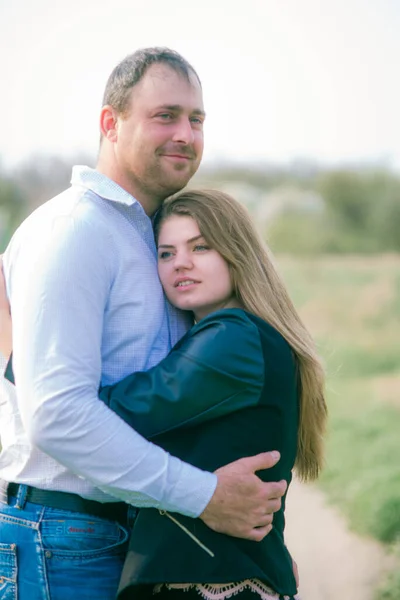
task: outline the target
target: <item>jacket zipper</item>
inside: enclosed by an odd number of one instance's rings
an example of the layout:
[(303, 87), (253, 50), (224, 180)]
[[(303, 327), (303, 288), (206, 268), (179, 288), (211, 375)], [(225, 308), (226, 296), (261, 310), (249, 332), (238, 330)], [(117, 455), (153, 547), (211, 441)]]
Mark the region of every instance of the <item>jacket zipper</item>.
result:
[(215, 557), (215, 554), (206, 546), (191, 532), (182, 524), (174, 517), (171, 514), (164, 510), (159, 510), (159, 513), (164, 516), (165, 515), (166, 516), (182, 529), (186, 534), (206, 552), (212, 557)]

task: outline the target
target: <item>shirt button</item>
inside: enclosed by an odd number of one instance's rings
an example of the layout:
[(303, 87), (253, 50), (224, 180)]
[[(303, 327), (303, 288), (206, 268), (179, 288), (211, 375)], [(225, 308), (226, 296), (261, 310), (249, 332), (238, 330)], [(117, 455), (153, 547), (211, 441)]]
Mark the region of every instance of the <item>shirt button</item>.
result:
[(50, 551), (46, 551), (45, 553), (45, 557), (49, 559), (52, 558), (52, 552)]

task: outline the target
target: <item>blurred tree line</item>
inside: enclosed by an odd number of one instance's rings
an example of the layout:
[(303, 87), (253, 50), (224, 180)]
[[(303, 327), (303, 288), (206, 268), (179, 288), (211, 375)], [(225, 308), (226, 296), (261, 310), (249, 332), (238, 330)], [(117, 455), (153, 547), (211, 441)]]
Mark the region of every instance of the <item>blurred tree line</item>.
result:
[[(400, 252), (400, 178), (394, 174), (386, 171), (370, 171), (358, 172), (341, 170), (320, 173), (315, 179), (314, 186), (323, 201), (324, 210), (317, 214), (306, 216), (293, 209), (284, 215), (273, 224), (271, 234), (282, 249), (308, 252), (315, 251), (330, 253), (355, 253)], [(300, 228), (303, 239), (295, 242), (296, 228)]]
[(93, 165), (93, 160), (85, 156), (75, 157), (74, 162), (55, 156), (38, 156), (30, 159), (11, 170), (6, 170), (0, 166), (0, 253), (4, 250), (12, 234), (21, 222), (35, 209), (46, 201), (70, 186), (71, 164), (82, 164)]
[[(190, 184), (196, 187), (211, 187), (225, 190), (246, 204), (274, 251), (300, 254), (400, 252), (400, 175), (385, 168), (346, 168), (330, 170), (304, 163), (295, 163), (287, 168), (261, 165), (245, 166), (237, 165), (203, 166)], [(0, 170), (0, 250), (4, 249), (14, 230), (22, 220), (40, 204), (68, 187), (71, 174), (71, 164), (92, 164), (93, 160), (87, 157), (77, 157), (73, 162), (57, 157), (35, 157), (11, 171)]]

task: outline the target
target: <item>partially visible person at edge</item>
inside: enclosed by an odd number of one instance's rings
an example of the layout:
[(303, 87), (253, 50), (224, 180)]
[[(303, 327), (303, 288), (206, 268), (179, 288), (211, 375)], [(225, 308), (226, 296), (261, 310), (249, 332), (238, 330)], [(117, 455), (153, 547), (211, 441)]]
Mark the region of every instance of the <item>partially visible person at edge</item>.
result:
[[(102, 388), (100, 398), (137, 431), (174, 455), (200, 468), (213, 471), (228, 462), (276, 447), (282, 458), (273, 469), (260, 472), (261, 479), (282, 478), (290, 483), (293, 466), (303, 480), (316, 479), (322, 464), (322, 440), (326, 417), (322, 369), (311, 338), (293, 306), (283, 283), (275, 270), (268, 252), (258, 237), (245, 209), (227, 195), (214, 191), (186, 191), (165, 202), (157, 216), (155, 226), (158, 245), (158, 272), (167, 297), (173, 305), (193, 313), (196, 324), (158, 365), (146, 371), (134, 373), (116, 384)], [(208, 600), (228, 598), (234, 594), (245, 600), (260, 597), (264, 600), (293, 599), (297, 591), (290, 555), (284, 544), (284, 500), (281, 508), (274, 516), (272, 532), (260, 542), (246, 541), (216, 533), (200, 521), (154, 509), (141, 509), (135, 522), (118, 595), (118, 599), (196, 600), (200, 595)]]
[(274, 465), (278, 457), (266, 453), (227, 465), (213, 473), (198, 469), (144, 439), (98, 399), (98, 386), (112, 384), (134, 371), (148, 370), (162, 359), (190, 325), (184, 315), (166, 303), (157, 274), (157, 257), (151, 218), (165, 198), (185, 186), (198, 168), (202, 156), (204, 111), (200, 81), (192, 65), (172, 50), (153, 48), (138, 51), (121, 62), (109, 77), (100, 116), (101, 142), (97, 168), (74, 167), (71, 187), (36, 210), (18, 229), (4, 255), (4, 272), (12, 311), (16, 388), (1, 380), (0, 427), (0, 568), (1, 594), (25, 600), (78, 598), (107, 600), (115, 597), (134, 514), (127, 506), (153, 507), (200, 519), (212, 529), (251, 540), (260, 540), (270, 531), (273, 512), (279, 510), (287, 482), (264, 483), (254, 472)]

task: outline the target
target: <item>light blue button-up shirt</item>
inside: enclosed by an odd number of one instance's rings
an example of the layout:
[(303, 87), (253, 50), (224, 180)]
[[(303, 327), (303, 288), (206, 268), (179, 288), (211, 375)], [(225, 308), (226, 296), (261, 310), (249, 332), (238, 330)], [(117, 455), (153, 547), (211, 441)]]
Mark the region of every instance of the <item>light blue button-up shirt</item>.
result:
[(157, 273), (157, 256), (151, 222), (139, 202), (107, 177), (87, 167), (74, 167), (71, 187), (36, 210), (17, 230), (5, 254), (4, 267), (13, 320), (14, 369), (17, 389), (2, 380), (0, 392), (0, 433), (2, 448), (0, 459), (0, 478), (46, 489), (68, 491), (102, 502), (115, 501), (115, 497), (137, 506), (153, 506), (198, 517), (215, 491), (216, 476), (188, 465), (145, 440), (97, 399), (98, 385), (114, 383), (134, 371), (148, 369), (161, 360), (189, 326), (183, 316), (165, 301)]

